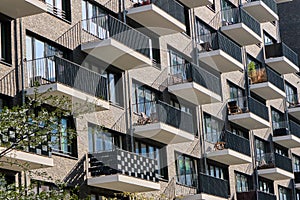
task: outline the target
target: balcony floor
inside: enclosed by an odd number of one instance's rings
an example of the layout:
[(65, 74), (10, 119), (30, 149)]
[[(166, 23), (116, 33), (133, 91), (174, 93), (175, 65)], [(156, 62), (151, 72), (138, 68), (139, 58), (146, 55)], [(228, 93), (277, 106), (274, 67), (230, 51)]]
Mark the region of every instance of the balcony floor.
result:
[(300, 147), (300, 138), (297, 137), (297, 136), (290, 134), (292, 135), (277, 136), (273, 137), (273, 142), (274, 142), (278, 144), (287, 148), (295, 148)]
[(299, 72), (299, 68), (287, 58), (284, 56), (280, 57), (277, 57), (265, 59), (265, 63), (271, 68), (281, 74), (285, 74)]
[(221, 102), (222, 99), (221, 96), (198, 84), (194, 82), (187, 82), (185, 83), (181, 83), (169, 86), (168, 88), (169, 92), (173, 93), (173, 94), (182, 98), (194, 104), (199, 105)]
[(249, 2), (243, 5), (243, 9), (245, 10), (260, 23), (276, 21), (280, 19), (279, 18), (277, 14), (262, 1), (251, 1), (253, 2)]
[(241, 63), (237, 60), (232, 57), (222, 50), (212, 50), (214, 51), (204, 52), (200, 52), (199, 55), (199, 60), (203, 62), (210, 66), (216, 70), (222, 73), (234, 71), (243, 70), (244, 68), (243, 64)]
[(172, 144), (186, 142), (190, 142), (194, 141), (194, 135), (192, 134), (169, 125), (159, 122), (160, 123), (156, 123), (148, 124), (144, 125), (134, 126), (134, 134), (138, 137), (144, 138), (148, 138), (165, 144)]
[(19, 18), (28, 16), (42, 13), (47, 12), (47, 5), (44, 3), (38, 0), (1, 0), (0, 3), (0, 13), (2, 13), (12, 18)]
[(191, 0), (178, 0), (181, 2), (185, 5), (190, 8), (202, 7), (203, 6), (209, 6), (213, 4), (213, 1), (211, 0), (197, 0), (199, 1)]
[[(31, 153), (15, 150), (13, 150), (0, 159), (1, 164), (0, 168), (12, 170), (17, 171), (22, 171), (30, 169), (31, 170), (43, 168), (52, 167), (54, 166), (53, 160), (54, 159), (49, 157), (43, 156), (37, 154)], [(7, 148), (1, 147), (0, 148), (0, 152), (4, 151)]]
[[(78, 90), (67, 86), (60, 83), (53, 83), (55, 84), (51, 84), (43, 85), (39, 86), (37, 92), (41, 94), (42, 93), (44, 93), (43, 97), (47, 97), (51, 95), (53, 96), (62, 97), (62, 96), (67, 97), (71, 104), (76, 107), (81, 106), (87, 105), (85, 109), (89, 109), (86, 111), (91, 112), (96, 111), (109, 110), (109, 102), (96, 97), (92, 95), (87, 94)], [(27, 95), (31, 96), (35, 94), (35, 88), (28, 88), (25, 90)], [(50, 104), (52, 103), (50, 102), (46, 102)]]
[(285, 92), (276, 87), (275, 85), (269, 82), (264, 82), (262, 83), (258, 83), (250, 85), (250, 90), (256, 94), (260, 96), (264, 99), (269, 100), (283, 98), (287, 97), (286, 96)]
[(230, 115), (228, 116), (228, 120), (243, 127), (244, 127), (249, 130), (256, 129), (268, 128), (270, 127), (270, 123), (264, 119), (250, 112), (248, 113), (244, 113), (240, 114)]
[(207, 153), (207, 158), (208, 158), (227, 165), (234, 165), (251, 163), (252, 162), (252, 158), (251, 157), (235, 151), (230, 149), (222, 149), (224, 150), (219, 150)]
[(300, 106), (296, 107), (294, 107), (288, 108), (288, 114), (294, 117), (299, 120), (300, 120)]
[(91, 177), (87, 179), (87, 185), (91, 186), (96, 187), (104, 188), (117, 191), (126, 192), (144, 192), (155, 191), (160, 190), (160, 184), (158, 183), (145, 180), (137, 178), (119, 174), (114, 174), (116, 175), (108, 175), (96, 177)]
[(277, 180), (283, 180), (290, 179), (294, 179), (294, 174), (292, 173), (279, 168), (270, 168), (268, 169), (259, 169), (258, 171), (258, 175), (265, 178), (276, 181)]
[(172, 34), (177, 33), (184, 32), (186, 29), (185, 25), (155, 5), (153, 4), (149, 4), (151, 5), (147, 5), (128, 9), (127, 14), (128, 17), (134, 20), (142, 25), (148, 29), (149, 29), (160, 36)]
[(247, 26), (243, 23), (236, 23), (238, 24), (233, 24), (221, 27), (221, 31), (230, 38), (235, 41), (242, 46), (252, 45), (254, 44), (261, 43), (262, 41), (261, 37), (258, 35)]
[(112, 64), (119, 68), (123, 70), (128, 70), (136, 68), (147, 67), (152, 66), (152, 60), (144, 55), (136, 51), (117, 41), (111, 38), (103, 40), (95, 40), (94, 42), (90, 42), (82, 44), (81, 47), (82, 51), (83, 51), (99, 59), (104, 61), (109, 64)]

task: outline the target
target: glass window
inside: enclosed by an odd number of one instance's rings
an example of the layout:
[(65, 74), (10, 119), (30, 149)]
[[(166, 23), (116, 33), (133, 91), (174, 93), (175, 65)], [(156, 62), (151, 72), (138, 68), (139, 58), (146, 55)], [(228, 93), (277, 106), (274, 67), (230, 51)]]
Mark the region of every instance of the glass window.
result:
[(225, 180), (225, 168), (219, 166), (213, 165), (215, 164), (208, 163), (208, 168), (207, 175), (209, 175), (213, 177), (219, 178)]
[(49, 12), (60, 18), (65, 19), (70, 21), (70, 0), (46, 0), (46, 2), (48, 5), (48, 12)]
[(294, 172), (300, 172), (300, 158), (298, 156), (294, 155), (293, 158), (293, 162), (294, 168), (293, 166)]
[(236, 186), (237, 192), (245, 192), (249, 191), (249, 187), (250, 177), (246, 175), (240, 173), (236, 173)]
[(285, 90), (286, 94), (287, 98), (286, 96), (287, 101), (290, 105), (291, 106), (296, 106), (298, 103), (297, 88), (291, 85), (290, 83), (286, 82), (285, 83)]
[(7, 22), (0, 22), (0, 60), (5, 62), (7, 63), (11, 63), (11, 22), (9, 21)]
[(279, 200), (289, 200), (291, 199), (290, 196), (291, 198), (290, 191), (291, 193), (290, 189), (282, 187), (283, 186), (278, 186), (279, 194)]
[(256, 138), (255, 140), (256, 156), (256, 160), (259, 161), (265, 160), (266, 163), (266, 157), (265, 159), (267, 152), (267, 144), (266, 142)]
[(114, 146), (114, 142), (112, 134), (107, 131), (106, 131), (94, 126), (89, 126), (88, 129), (89, 150), (89, 152), (94, 152), (109, 151), (113, 150)]
[(276, 40), (268, 34), (265, 32), (264, 33), (264, 44), (267, 45), (275, 44), (276, 42)]
[(237, 106), (241, 107), (239, 108), (244, 108), (246, 104), (245, 93), (245, 91), (241, 88), (231, 83), (229, 83), (230, 100), (231, 101), (235, 101), (237, 102)]
[(196, 17), (196, 26), (197, 36), (196, 38), (198, 43), (203, 44), (201, 43), (210, 42), (211, 44), (211, 33), (214, 32), (212, 28), (204, 23), (203, 21)]
[(288, 157), (288, 149), (287, 149), (283, 147), (278, 145), (274, 145), (275, 153), (276, 153), (283, 156)]
[(208, 114), (204, 113), (204, 126), (205, 136), (205, 140), (209, 142), (215, 143), (219, 141), (220, 141), (221, 132), (222, 132), (224, 124), (221, 120), (215, 118)]
[(278, 111), (273, 108), (271, 110), (272, 119), (272, 123), (273, 129), (274, 130), (281, 128), (285, 128), (285, 123), (284, 114)]
[(177, 182), (178, 182), (185, 185), (190, 186), (196, 187), (197, 185), (197, 173), (196, 168), (197, 170), (196, 160), (191, 157), (190, 157), (176, 153), (175, 155), (176, 157), (176, 166), (177, 178)]
[(183, 81), (187, 80), (188, 79), (187, 74), (188, 67), (186, 64), (190, 63), (181, 55), (171, 50), (169, 52), (170, 74), (172, 75), (177, 77), (175, 78), (179, 78)]
[(263, 179), (259, 177), (259, 189), (258, 187), (259, 191), (260, 191), (268, 193), (273, 193), (273, 182), (265, 179)]

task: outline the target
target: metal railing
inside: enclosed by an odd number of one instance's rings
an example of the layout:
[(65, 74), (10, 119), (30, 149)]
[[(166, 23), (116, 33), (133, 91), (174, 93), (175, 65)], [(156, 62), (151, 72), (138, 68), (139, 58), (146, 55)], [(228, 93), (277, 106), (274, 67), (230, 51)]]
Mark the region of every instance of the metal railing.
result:
[(65, 20), (70, 20), (70, 16), (69, 16), (70, 14), (63, 10), (51, 4), (47, 3), (47, 12), (52, 14), (56, 16)]
[(28, 87), (32, 87), (42, 85), (54, 83), (58, 82), (73, 88), (102, 99), (107, 100), (107, 82), (106, 78), (97, 73), (90, 70), (67, 60), (56, 56), (52, 56), (50, 57), (40, 58), (35, 60), (27, 61), (26, 65), (26, 69), (28, 74)]
[(199, 188), (200, 192), (209, 194), (221, 197), (227, 198), (229, 197), (229, 193), (228, 189), (229, 185), (227, 180), (225, 180), (201, 173), (199, 175)]
[(251, 190), (253, 191), (241, 192), (237, 192), (237, 199), (240, 200), (276, 200), (276, 195), (259, 191)]
[(300, 183), (300, 172), (294, 172), (295, 179), (295, 183)]
[(273, 135), (274, 137), (279, 136), (289, 135), (290, 134), (288, 128), (288, 122), (286, 121), (280, 121), (278, 122), (272, 121)]
[(297, 94), (293, 94), (287, 95), (286, 99), (287, 105), (288, 103), (288, 108), (299, 107), (300, 105), (299, 99), (300, 95), (299, 93)]
[(221, 141), (225, 142), (225, 148), (227, 149), (231, 149), (235, 151), (239, 152), (245, 155), (251, 156), (250, 148), (250, 144), (249, 140), (243, 137), (232, 133), (228, 131), (224, 131), (221, 135)]
[(299, 124), (295, 122), (290, 120), (289, 122), (290, 128), (289, 126), (290, 132), (290, 134), (297, 136), (299, 139), (300, 137), (300, 126)]
[(238, 97), (236, 98), (230, 98), (228, 101), (228, 108), (229, 114), (237, 114), (251, 112), (268, 121), (269, 121), (269, 115), (268, 108), (267, 106), (251, 97)]
[(145, 113), (145, 119), (138, 120), (138, 122), (134, 124), (137, 125), (144, 125), (150, 123), (154, 123), (161, 122), (185, 131), (192, 134), (194, 133), (193, 122), (193, 116), (190, 114), (172, 106), (164, 102), (157, 100), (159, 101), (150, 101), (137, 104), (133, 104), (133, 107), (140, 113)]
[(267, 59), (270, 58), (285, 56), (287, 58), (294, 64), (298, 67), (298, 54), (295, 52), (285, 44), (282, 42), (280, 43), (273, 44), (267, 45), (265, 47), (265, 55)]
[(276, 195), (273, 194), (260, 191), (257, 191), (257, 194), (258, 200), (276, 200)]
[(273, 84), (278, 88), (283, 91), (284, 91), (284, 81), (282, 77), (274, 71), (271, 69), (267, 67), (260, 69), (255, 69), (254, 73), (250, 76), (251, 82), (251, 84), (253, 84), (265, 82), (269, 82)]
[(109, 15), (103, 15), (98, 17), (82, 20), (82, 28), (85, 32), (89, 34), (89, 35), (82, 33), (81, 38), (82, 42), (92, 42), (97, 39), (104, 40), (110, 38), (112, 38), (134, 50), (152, 59), (152, 43), (150, 38), (119, 20)]
[(230, 9), (222, 10), (221, 12), (222, 26), (227, 26), (233, 24), (239, 23), (243, 23), (247, 26), (259, 36), (261, 36), (261, 30), (260, 23), (257, 21), (250, 15), (247, 12), (240, 8), (234, 8)]
[(185, 174), (181, 175), (177, 175), (175, 176), (176, 178), (176, 182), (179, 184), (181, 184), (185, 186), (191, 187), (198, 188), (198, 175), (196, 174)]
[(292, 160), (289, 158), (276, 153), (266, 153), (258, 159), (258, 165), (259, 169), (273, 168), (276, 167), (280, 168), (289, 172), (293, 172), (292, 167)]
[(12, 70), (2, 77), (0, 79), (0, 93), (8, 96), (13, 97), (17, 94), (16, 83), (17, 81), (15, 72), (16, 73), (15, 69)]
[(158, 178), (157, 160), (149, 158), (130, 152), (116, 148), (111, 149), (111, 150), (88, 154), (89, 166), (87, 171), (89, 177), (95, 177), (105, 175), (122, 174), (154, 182), (158, 182)]
[[(166, 12), (179, 21), (184, 24), (185, 24), (185, 13), (184, 6), (174, 0), (148, 0), (146, 1), (139, 2), (135, 4), (134, 3), (134, 7), (137, 7), (151, 4), (152, 3), (157, 6), (161, 9)], [(134, 0), (130, 0), (132, 1)]]
[(277, 14), (277, 3), (273, 0), (248, 0), (248, 2), (261, 1), (265, 3), (269, 8)]
[(199, 35), (199, 41), (203, 41), (203, 43), (201, 45), (203, 50), (206, 51), (212, 50), (216, 50), (220, 49), (227, 53), (234, 58), (240, 62), (242, 62), (242, 54), (241, 47), (236, 44), (220, 32), (218, 32), (216, 33), (209, 34), (203, 35)]
[(195, 65), (190, 63), (186, 64), (173, 66), (170, 67), (171, 74), (168, 80), (168, 85), (172, 85), (179, 84), (187, 82), (194, 82), (206, 88), (219, 95), (221, 95), (221, 85), (220, 78), (209, 72), (200, 66)]

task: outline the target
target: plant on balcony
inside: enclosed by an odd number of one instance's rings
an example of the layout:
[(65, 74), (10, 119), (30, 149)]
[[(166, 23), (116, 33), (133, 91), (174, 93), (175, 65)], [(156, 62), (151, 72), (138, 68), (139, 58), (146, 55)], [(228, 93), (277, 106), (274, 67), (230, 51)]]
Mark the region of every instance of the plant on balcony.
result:
[(249, 62), (247, 66), (248, 72), (248, 76), (249, 76), (252, 83), (256, 83), (257, 81), (257, 72), (255, 67), (255, 63), (252, 61), (250, 62)]

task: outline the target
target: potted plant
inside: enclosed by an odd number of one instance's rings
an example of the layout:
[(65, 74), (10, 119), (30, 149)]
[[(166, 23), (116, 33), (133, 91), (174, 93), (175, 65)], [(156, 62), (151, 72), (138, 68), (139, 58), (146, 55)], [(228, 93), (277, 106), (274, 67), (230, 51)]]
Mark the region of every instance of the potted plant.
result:
[(247, 66), (248, 70), (248, 75), (250, 78), (252, 83), (258, 82), (257, 81), (257, 75), (255, 67), (255, 64), (252, 60), (250, 63), (249, 62)]

